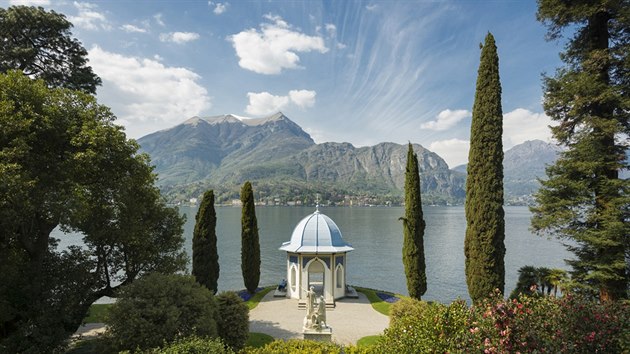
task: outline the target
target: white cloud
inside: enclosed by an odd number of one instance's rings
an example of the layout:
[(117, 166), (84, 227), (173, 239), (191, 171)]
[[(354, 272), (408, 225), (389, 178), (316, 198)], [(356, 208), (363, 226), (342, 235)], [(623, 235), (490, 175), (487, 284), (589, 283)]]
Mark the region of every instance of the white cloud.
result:
[(453, 110), (447, 109), (440, 112), (435, 120), (424, 123), (420, 125), (420, 128), (429, 130), (440, 131), (448, 130), (456, 125), (461, 121), (466, 118), (471, 117), (471, 112), (464, 110)]
[(535, 113), (522, 108), (518, 108), (508, 113), (505, 113), (503, 119), (503, 146), (505, 150), (529, 140), (538, 139), (545, 141), (551, 141), (551, 132), (548, 125), (554, 125), (549, 117), (542, 113)]
[(147, 31), (146, 29), (138, 27), (134, 25), (130, 24), (127, 24), (120, 26), (120, 30), (121, 29), (126, 32), (131, 33), (146, 33)]
[(171, 32), (169, 33), (162, 33), (159, 37), (160, 41), (165, 42), (171, 42), (181, 44), (196, 40), (200, 37), (198, 33), (190, 32)]
[(214, 6), (213, 12), (217, 15), (220, 15), (227, 11), (227, 7), (229, 6), (229, 3), (225, 2), (226, 3), (216, 3), (212, 1), (209, 1), (208, 4), (210, 6)]
[(80, 2), (75, 1), (73, 4), (77, 10), (77, 15), (68, 17), (69, 21), (75, 26), (81, 28), (89, 30), (100, 30), (98, 29), (110, 30), (111, 26), (107, 20), (105, 15), (97, 11), (98, 6), (95, 4)]
[(333, 24), (329, 23), (325, 25), (326, 32), (327, 32), (329, 37), (334, 38), (336, 37), (336, 26)]
[(448, 139), (450, 140), (435, 141), (429, 145), (429, 150), (436, 153), (446, 161), (450, 168), (453, 168), (457, 166), (468, 162), (468, 155), (470, 142), (468, 140), (454, 139)]
[(296, 105), (300, 107), (300, 108), (313, 107), (315, 103), (316, 92), (309, 90), (290, 90), (289, 93), (289, 97), (292, 102)]
[(150, 58), (138, 58), (105, 51), (96, 45), (88, 52), (89, 62), (95, 72), (103, 81), (103, 86), (98, 89), (99, 101), (111, 107), (113, 112), (118, 116), (119, 122), (126, 126), (128, 134), (133, 137), (139, 137), (160, 129), (168, 128), (192, 116), (200, 114), (211, 106), (207, 90), (197, 83), (201, 76), (188, 69), (177, 67), (170, 67)]
[(247, 95), (249, 102), (245, 110), (249, 114), (259, 116), (266, 115), (278, 112), (292, 104), (303, 109), (313, 107), (315, 104), (316, 92), (311, 90), (290, 90), (288, 95), (282, 96), (273, 95), (268, 92), (255, 93), (251, 92), (247, 93)]
[(47, 6), (51, 4), (50, 0), (9, 0), (9, 5), (14, 5), (33, 6)]
[(374, 11), (378, 9), (378, 5), (376, 4), (369, 4), (368, 6), (367, 4), (365, 8), (369, 11)]
[(163, 27), (165, 26), (165, 22), (163, 20), (163, 15), (162, 13), (158, 13), (153, 16), (153, 17), (156, 23), (161, 26)]
[(267, 92), (262, 92), (258, 93), (248, 92), (247, 96), (249, 100), (249, 104), (247, 106), (245, 111), (249, 114), (259, 116), (274, 113), (281, 110), (289, 104), (290, 99), (286, 96), (276, 96), (271, 94)]
[(273, 23), (262, 23), (259, 30), (252, 28), (228, 37), (228, 41), (231, 41), (239, 59), (239, 64), (242, 68), (262, 74), (279, 74), (284, 69), (298, 69), (300, 58), (297, 53), (316, 51), (323, 53), (328, 51), (323, 39), (318, 36), (309, 36), (295, 30), (279, 16), (268, 14), (263, 17)]

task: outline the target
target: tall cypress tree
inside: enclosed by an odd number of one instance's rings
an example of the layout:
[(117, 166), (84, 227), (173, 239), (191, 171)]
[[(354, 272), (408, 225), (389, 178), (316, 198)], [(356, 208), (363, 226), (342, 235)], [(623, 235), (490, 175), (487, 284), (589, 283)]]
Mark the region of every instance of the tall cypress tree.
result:
[(193, 233), (192, 250), (192, 274), (195, 278), (197, 282), (203, 285), (214, 293), (216, 293), (218, 288), (219, 269), (219, 258), (217, 250), (216, 221), (216, 213), (214, 207), (214, 196), (213, 189), (205, 192), (200, 206), (195, 218), (196, 222)]
[(565, 66), (557, 71), (553, 77), (544, 77), (545, 90), (544, 103), (545, 112), (559, 125), (552, 128), (554, 138), (567, 148), (556, 162), (547, 169), (547, 177), (536, 196), (537, 206), (533, 208), (532, 228), (540, 234), (554, 235), (567, 241), (568, 248), (576, 257), (567, 263), (572, 266), (572, 281), (583, 289), (591, 289), (603, 302), (627, 297), (630, 278), (627, 261), (630, 257), (630, 181), (619, 178), (619, 170), (630, 168), (624, 153), (630, 143), (630, 23), (630, 1), (579, 1), (539, 0), (537, 18), (548, 26), (548, 39), (558, 39), (565, 28), (575, 32), (561, 56)]
[(465, 208), (467, 226), (465, 240), (465, 264), (467, 285), (470, 297), (475, 302), (487, 297), (497, 288), (503, 293), (505, 272), (504, 263), (505, 247), (504, 242), (505, 234), (503, 200), (503, 168), (501, 87), (499, 76), (499, 62), (494, 37), (488, 32), (482, 48), (472, 118), (467, 182)]
[(427, 288), (425, 259), (424, 254), (424, 244), (423, 240), (425, 227), (425, 223), (422, 212), (420, 182), (417, 156), (413, 150), (413, 146), (409, 142), (405, 180), (405, 216), (400, 218), (403, 222), (403, 261), (407, 282), (407, 287), (409, 295), (414, 298), (420, 300), (422, 295), (426, 292)]
[(244, 284), (249, 293), (254, 293), (259, 284), (260, 274), (260, 250), (259, 239), (253, 192), (251, 183), (248, 180), (243, 186), (241, 190), (242, 214), (242, 226), (241, 239), (242, 243), (241, 254), (241, 265)]

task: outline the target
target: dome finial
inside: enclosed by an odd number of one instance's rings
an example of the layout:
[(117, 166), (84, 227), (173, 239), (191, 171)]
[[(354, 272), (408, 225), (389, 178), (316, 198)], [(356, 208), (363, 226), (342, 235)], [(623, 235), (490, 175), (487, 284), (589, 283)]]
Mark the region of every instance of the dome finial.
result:
[(320, 195), (318, 192), (316, 195), (316, 213), (319, 213), (319, 205), (320, 207), (319, 201)]

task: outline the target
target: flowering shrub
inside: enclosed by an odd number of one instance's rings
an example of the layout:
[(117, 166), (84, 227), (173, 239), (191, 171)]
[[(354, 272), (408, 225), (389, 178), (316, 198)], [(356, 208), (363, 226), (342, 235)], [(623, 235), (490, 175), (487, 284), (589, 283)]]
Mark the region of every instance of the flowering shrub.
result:
[(376, 292), (376, 295), (382, 300), (389, 303), (395, 303), (401, 299), (392, 294), (385, 293), (381, 292)]
[(389, 328), (385, 330), (384, 335), (374, 348), (375, 352), (464, 352), (487, 353), (526, 353), (530, 352), (549, 353), (608, 353), (627, 352), (630, 346), (630, 305), (621, 302), (601, 304), (580, 296), (568, 295), (561, 298), (549, 297), (534, 297), (522, 296), (517, 299), (506, 300), (498, 293), (483, 302), (469, 308), (464, 301), (458, 300), (449, 305), (429, 304), (420, 301), (404, 299), (392, 306)]

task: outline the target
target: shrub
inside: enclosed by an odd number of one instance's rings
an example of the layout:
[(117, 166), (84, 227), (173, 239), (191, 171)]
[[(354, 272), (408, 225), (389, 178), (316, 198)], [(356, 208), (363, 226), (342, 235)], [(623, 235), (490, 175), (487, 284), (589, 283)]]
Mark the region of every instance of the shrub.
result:
[(390, 326), (384, 332), (383, 337), (371, 348), (378, 353), (391, 353), (395, 352), (406, 353), (441, 352), (446, 352), (456, 347), (468, 329), (468, 320), (470, 312), (465, 302), (461, 300), (454, 302), (449, 306), (437, 303), (430, 304), (415, 300), (403, 299), (392, 306), (392, 315), (390, 319)]
[(224, 292), (216, 296), (216, 300), (218, 308), (218, 315), (216, 320), (218, 329), (218, 334), (228, 346), (235, 350), (239, 350), (244, 347), (249, 335), (249, 308), (243, 301), (239, 295), (235, 292)]
[(146, 352), (146, 354), (205, 354), (209, 353), (218, 354), (231, 354), (235, 353), (218, 338), (209, 338), (190, 337), (182, 339), (176, 341), (171, 344), (164, 347), (151, 350)]
[(206, 288), (198, 284), (192, 276), (153, 274), (144, 277), (125, 287), (122, 291), (116, 303), (111, 307), (109, 315), (106, 319), (109, 330), (112, 346), (118, 350), (131, 349), (129, 350), (155, 348), (174, 341), (183, 337), (191, 335), (217, 337), (216, 314), (216, 306), (212, 292)]
[(285, 341), (281, 340), (276, 340), (268, 344), (261, 348), (247, 348), (246, 352), (254, 354), (282, 354), (291, 353), (314, 354), (340, 354), (345, 352), (343, 347), (333, 343), (311, 341), (309, 340), (298, 340), (294, 339)]

